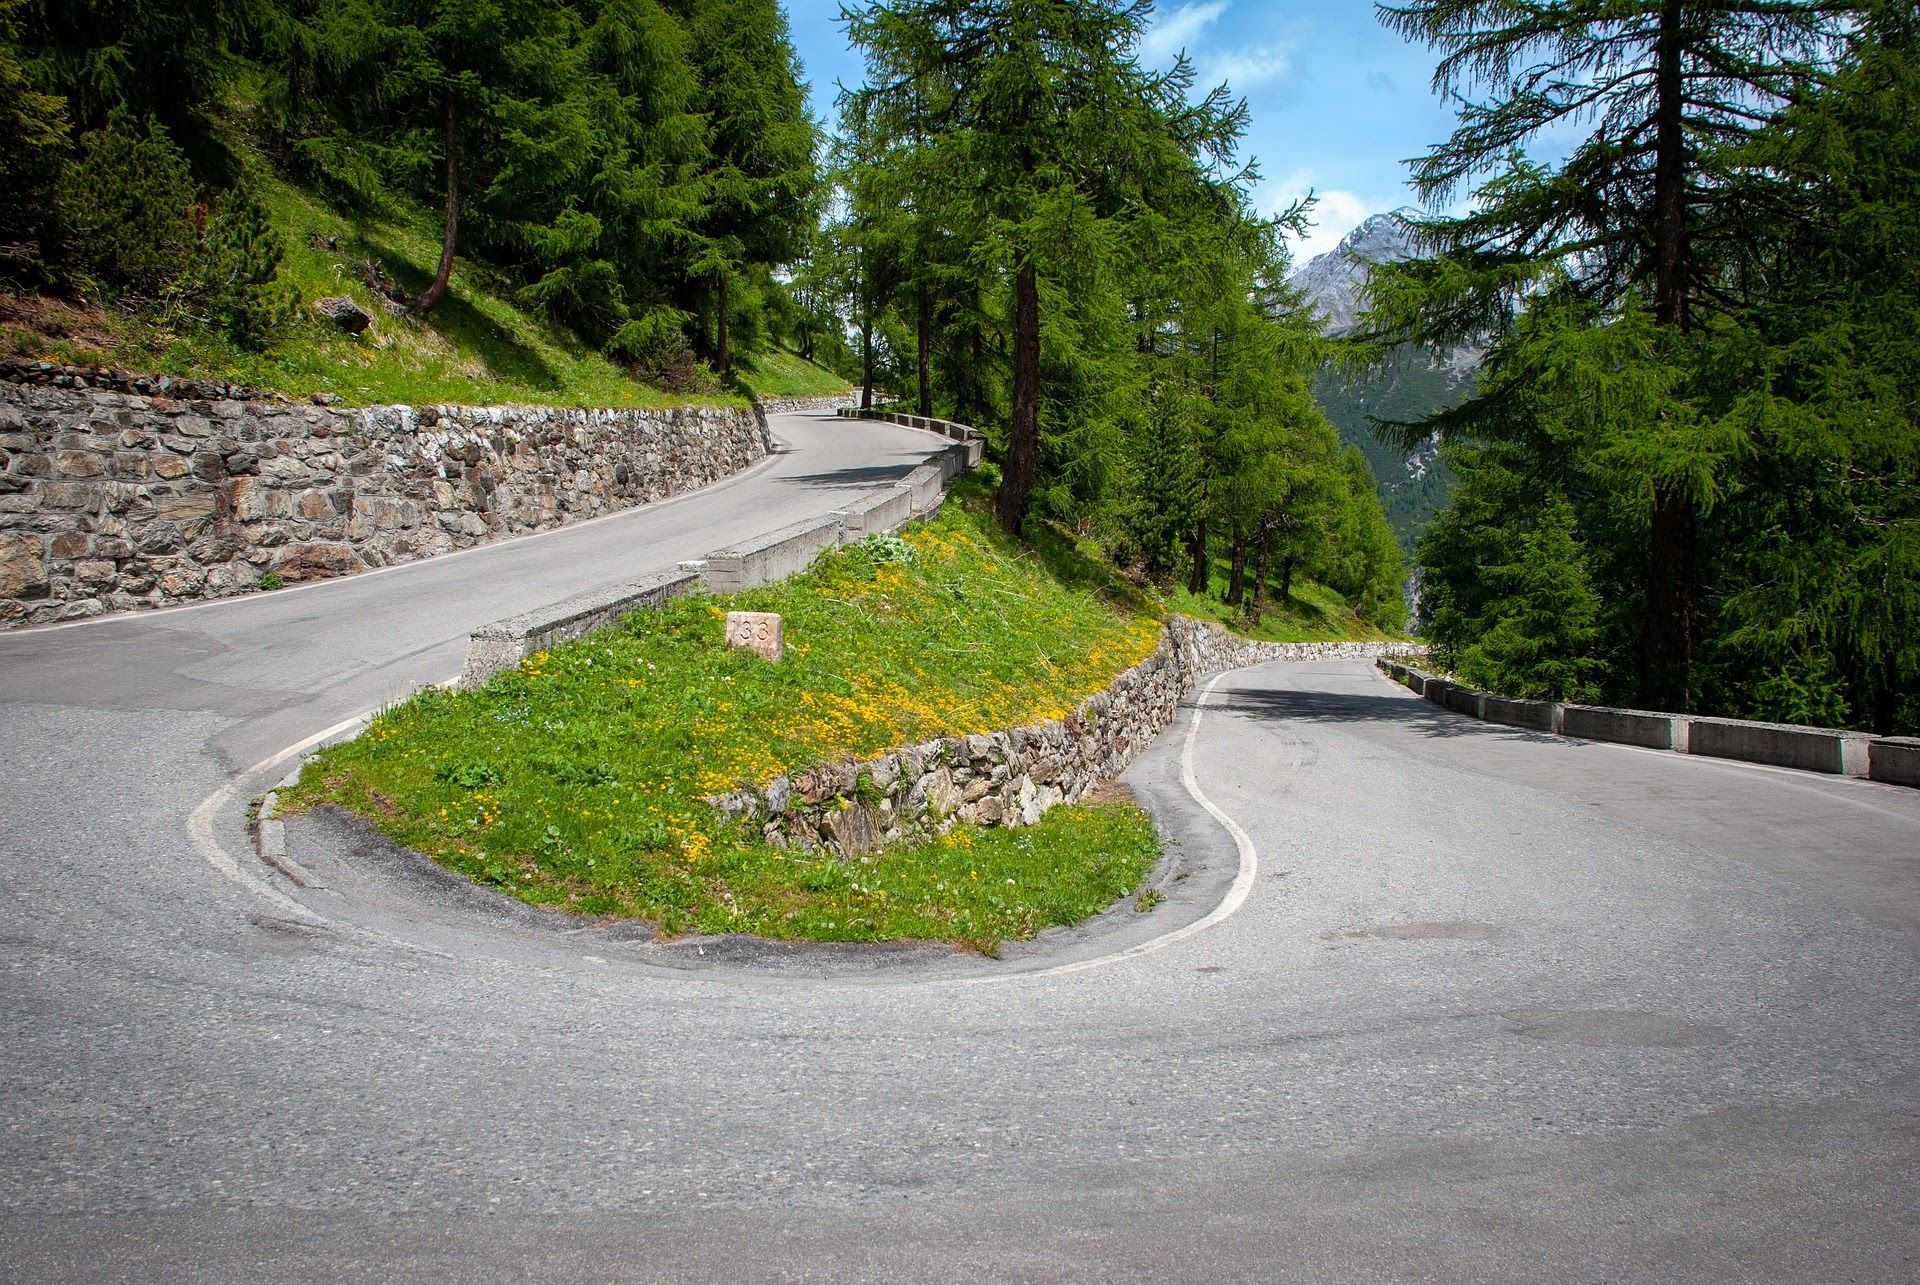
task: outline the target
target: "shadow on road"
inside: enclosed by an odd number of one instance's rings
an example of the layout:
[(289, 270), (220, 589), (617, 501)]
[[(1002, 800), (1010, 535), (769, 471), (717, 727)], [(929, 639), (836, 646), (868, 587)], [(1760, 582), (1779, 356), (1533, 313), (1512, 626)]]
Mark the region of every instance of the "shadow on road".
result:
[(1432, 739), (1480, 735), (1534, 743), (1565, 745), (1570, 742), (1548, 734), (1486, 722), (1441, 709), (1424, 700), (1409, 700), (1380, 695), (1344, 694), (1276, 688), (1258, 689), (1236, 688), (1218, 694), (1212, 707), (1258, 719), (1331, 723), (1373, 722), (1402, 724)]
[(795, 484), (819, 488), (847, 488), (902, 480), (912, 464), (904, 460), (894, 464), (851, 467), (824, 472), (791, 475), (780, 480), (785, 484)]

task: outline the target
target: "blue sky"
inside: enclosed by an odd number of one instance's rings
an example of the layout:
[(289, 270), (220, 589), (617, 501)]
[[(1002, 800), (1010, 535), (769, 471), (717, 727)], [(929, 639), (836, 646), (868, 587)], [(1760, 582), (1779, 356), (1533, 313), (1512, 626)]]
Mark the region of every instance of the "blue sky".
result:
[[(1245, 151), (1258, 159), (1263, 179), (1256, 195), (1262, 208), (1271, 212), (1311, 188), (1318, 194), (1317, 226), (1296, 253), (1296, 262), (1329, 248), (1367, 215), (1413, 203), (1402, 162), (1444, 138), (1453, 125), (1453, 114), (1429, 89), (1434, 55), (1423, 46), (1411, 45), (1381, 25), (1366, 0), (1198, 0), (1160, 5), (1142, 50), (1143, 61), (1164, 67), (1183, 47), (1196, 65), (1203, 85), (1226, 81), (1252, 110)], [(839, 21), (840, 0), (786, 0), (794, 42), (811, 85), (815, 116), (831, 124), (837, 83), (857, 84), (863, 68)]]

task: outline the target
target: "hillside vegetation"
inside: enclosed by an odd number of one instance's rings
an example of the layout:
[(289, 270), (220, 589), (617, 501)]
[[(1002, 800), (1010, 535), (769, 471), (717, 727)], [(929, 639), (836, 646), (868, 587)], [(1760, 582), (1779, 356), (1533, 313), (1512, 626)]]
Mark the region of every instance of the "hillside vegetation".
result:
[(12, 350), (201, 374), (354, 402), (435, 400), (628, 405), (841, 391), (848, 373), (985, 431), (999, 467), (998, 518), (1010, 534), (1055, 523), (1163, 592), (1177, 585), (1257, 624), (1310, 578), (1337, 591), (1371, 630), (1401, 627), (1404, 569), (1363, 454), (1342, 446), (1308, 389), (1325, 351), (1311, 316), (1287, 285), (1283, 232), (1303, 211), (1268, 220), (1254, 211), (1251, 170), (1237, 154), (1246, 108), (1223, 91), (1195, 92), (1188, 68), (1165, 78), (1138, 61), (1146, 11), (1084, 4), (1015, 15), (1004, 0), (956, 8), (904, 0), (849, 15), (870, 76), (851, 91), (833, 149), (809, 118), (777, 0), (486, 0), (448, 7), (401, 0), (0, 1), (0, 274), (14, 285), (0, 312)]
[[(788, 299), (774, 272), (813, 226), (815, 132), (805, 116), (783, 18), (772, 0), (713, 0), (681, 5), (507, 0), (450, 8), (374, 0), (284, 6), (231, 0), (50, 3), (0, 3), (0, 280), (12, 287), (0, 304), (1, 341), (13, 353), (218, 376), (296, 393), (328, 392), (348, 401), (537, 402), (618, 406), (737, 400), (746, 392), (841, 391), (843, 380), (779, 351)], [(345, 329), (314, 316), (321, 298), (348, 298), (362, 313)]]

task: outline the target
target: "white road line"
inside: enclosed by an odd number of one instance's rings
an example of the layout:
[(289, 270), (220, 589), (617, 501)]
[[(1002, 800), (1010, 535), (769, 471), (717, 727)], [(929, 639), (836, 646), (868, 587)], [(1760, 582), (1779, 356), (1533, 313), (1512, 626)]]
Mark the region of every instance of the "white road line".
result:
[[(1153, 939), (1107, 955), (1039, 969), (963, 978), (928, 978), (913, 984), (932, 986), (974, 986), (1010, 983), (1077, 973), (1145, 956), (1200, 934), (1229, 918), (1244, 905), (1258, 877), (1257, 851), (1247, 832), (1204, 793), (1195, 774), (1194, 756), (1204, 708), (1223, 672), (1210, 679), (1197, 698), (1182, 750), (1181, 779), (1186, 791), (1234, 838), (1239, 862), (1235, 879), (1222, 900), (1203, 918)], [(338, 930), (344, 927), (279, 891), (236, 861), (216, 835), (212, 820), (246, 782), (262, 778), (314, 746), (364, 725), (378, 710), (369, 710), (339, 722), (273, 754), (239, 774), (200, 803), (189, 818), (188, 831), (196, 850), (212, 869), (303, 922)], [(657, 971), (693, 981), (701, 974), (660, 966)], [(384, 933), (365, 934), (411, 949), (422, 948)], [(847, 984), (852, 978), (816, 979), (828, 987)], [(447, 687), (458, 681), (457, 676), (439, 685)], [(739, 981), (732, 977), (706, 980)]]
[[(188, 835), (198, 854), (216, 872), (310, 924), (334, 926), (331, 921), (299, 903), (241, 865), (222, 844), (214, 830), (213, 819), (245, 783), (266, 776), (276, 768), (313, 747), (365, 724), (378, 712), (378, 706), (345, 719), (271, 755), (234, 776), (195, 807), (187, 822)], [(431, 686), (449, 687), (460, 681), (458, 675)]]
[(1024, 972), (927, 982), (931, 985), (973, 986), (1006, 983), (1071, 974), (1105, 966), (1144, 956), (1198, 935), (1229, 918), (1244, 905), (1257, 879), (1258, 855), (1251, 838), (1237, 822), (1210, 800), (1198, 783), (1194, 767), (1195, 748), (1205, 706), (1215, 686), (1229, 671), (1223, 671), (1210, 679), (1197, 699), (1182, 751), (1181, 780), (1186, 791), (1233, 837), (1238, 853), (1239, 865), (1235, 880), (1222, 900), (1203, 918), (1151, 940), (1105, 956)]

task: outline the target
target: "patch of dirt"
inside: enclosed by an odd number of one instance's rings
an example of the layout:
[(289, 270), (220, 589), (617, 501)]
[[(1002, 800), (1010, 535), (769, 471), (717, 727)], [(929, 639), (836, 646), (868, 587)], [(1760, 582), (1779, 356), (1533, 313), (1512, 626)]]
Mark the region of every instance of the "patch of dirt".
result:
[(0, 323), (7, 326), (19, 356), (40, 356), (59, 347), (74, 350), (91, 350), (103, 356), (119, 346), (114, 317), (105, 306), (94, 302), (0, 290)]
[(1118, 804), (1122, 803), (1140, 806), (1139, 800), (1129, 786), (1117, 780), (1108, 780), (1092, 788), (1080, 801), (1084, 805)]

